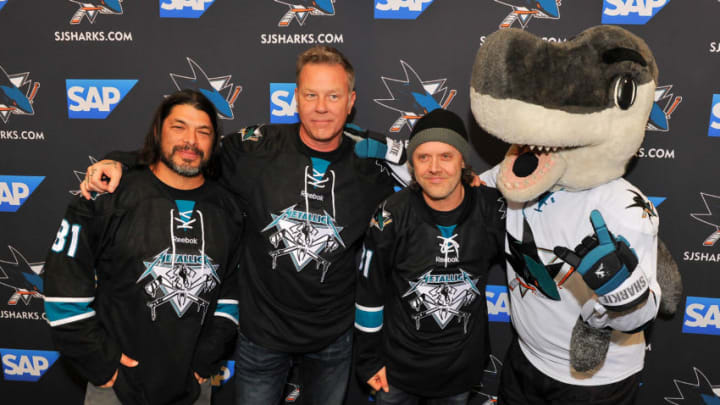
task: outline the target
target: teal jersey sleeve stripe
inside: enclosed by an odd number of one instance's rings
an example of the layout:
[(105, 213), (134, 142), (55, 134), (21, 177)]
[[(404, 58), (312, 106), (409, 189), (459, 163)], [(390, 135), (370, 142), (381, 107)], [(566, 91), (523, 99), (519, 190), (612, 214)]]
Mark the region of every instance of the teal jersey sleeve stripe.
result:
[[(232, 318), (237, 324), (239, 320), (239, 309), (237, 301), (225, 303), (224, 300), (219, 300), (217, 306), (215, 314), (216, 315)], [(232, 301), (231, 299), (226, 301)]]
[(383, 325), (383, 307), (366, 307), (356, 304), (355, 321), (355, 326), (360, 330), (368, 332), (375, 332), (380, 330)]
[(73, 301), (69, 302), (65, 301), (50, 301), (46, 299), (45, 302), (45, 310), (47, 318), (50, 323), (57, 323), (64, 320), (70, 321), (70, 317), (77, 320), (84, 319), (95, 313), (93, 309), (89, 307), (92, 301), (81, 302), (83, 301)]

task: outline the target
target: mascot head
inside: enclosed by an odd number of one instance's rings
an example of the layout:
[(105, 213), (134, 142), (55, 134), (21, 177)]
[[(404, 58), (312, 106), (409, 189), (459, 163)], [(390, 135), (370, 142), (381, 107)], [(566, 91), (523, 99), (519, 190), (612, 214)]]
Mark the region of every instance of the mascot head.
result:
[(651, 51), (643, 40), (626, 30), (613, 26), (597, 26), (585, 30), (572, 40), (562, 43), (550, 43), (519, 29), (502, 29), (490, 35), (476, 56), (471, 79), (471, 107), (476, 121), (489, 133), (512, 145), (501, 164), (496, 186), (508, 200), (519, 202), (529, 201), (548, 191), (559, 189), (580, 190), (598, 186), (623, 175), (628, 162), (641, 145), (649, 115), (653, 106), (658, 69)]

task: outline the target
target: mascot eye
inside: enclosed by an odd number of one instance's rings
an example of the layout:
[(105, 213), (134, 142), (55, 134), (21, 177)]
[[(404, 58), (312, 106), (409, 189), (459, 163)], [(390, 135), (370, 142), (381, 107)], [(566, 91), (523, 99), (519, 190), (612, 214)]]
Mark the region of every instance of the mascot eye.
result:
[(626, 110), (634, 104), (637, 88), (635, 81), (630, 75), (625, 75), (616, 77), (614, 87), (614, 101), (617, 106), (623, 110)]

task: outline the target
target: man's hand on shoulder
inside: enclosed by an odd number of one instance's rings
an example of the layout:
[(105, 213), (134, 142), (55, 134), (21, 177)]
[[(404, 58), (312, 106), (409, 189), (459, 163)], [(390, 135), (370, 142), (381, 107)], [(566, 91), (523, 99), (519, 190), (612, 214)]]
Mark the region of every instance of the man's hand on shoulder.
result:
[(118, 185), (122, 176), (122, 167), (119, 162), (112, 160), (102, 160), (88, 167), (86, 173), (85, 178), (80, 186), (80, 190), (83, 197), (88, 200), (92, 198), (92, 193), (114, 192)]

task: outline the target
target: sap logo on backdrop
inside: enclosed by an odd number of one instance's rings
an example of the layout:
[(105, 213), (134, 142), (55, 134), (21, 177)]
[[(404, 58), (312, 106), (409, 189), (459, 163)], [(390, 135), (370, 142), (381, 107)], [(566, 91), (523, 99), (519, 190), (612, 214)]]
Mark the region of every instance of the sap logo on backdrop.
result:
[(119, 15), (123, 14), (122, 1), (124, 0), (69, 0), (70, 2), (78, 4), (79, 8), (73, 15), (70, 21), (71, 26), (80, 24), (85, 17), (93, 25), (98, 14), (102, 14)]
[(649, 131), (656, 131), (667, 132), (669, 129), (669, 122), (672, 114), (683, 100), (682, 96), (675, 96), (671, 91), (673, 85), (656, 86), (654, 101), (646, 128)]
[(2, 8), (6, 5), (8, 0), (0, 0), (0, 10), (2, 10)]
[(676, 389), (679, 396), (675, 397), (664, 397), (666, 402), (674, 405), (695, 404), (715, 405), (720, 404), (720, 385), (713, 385), (703, 372), (699, 368), (693, 367), (695, 378), (695, 382), (685, 381), (678, 379), (673, 380)]
[(68, 110), (68, 117), (71, 119), (105, 119), (131, 90), (138, 81), (134, 79), (67, 79), (66, 83)]
[(385, 99), (373, 99), (376, 103), (388, 109), (396, 111), (400, 114), (388, 131), (395, 133), (400, 132), (405, 125), (410, 131), (417, 120), (429, 112), (439, 108), (446, 109), (454, 98), (457, 92), (454, 88), (448, 92), (445, 86), (446, 78), (423, 81), (409, 64), (402, 60), (400, 62), (405, 75), (405, 79), (395, 79), (382, 76), (381, 78), (391, 98)]
[(310, 15), (319, 16), (335, 16), (335, 11), (334, 6), (335, 0), (273, 0), (276, 2), (288, 6), (289, 10), (286, 12), (278, 23), (278, 27), (288, 27), (294, 19), (302, 26)]
[(0, 355), (2, 359), (4, 378), (7, 381), (16, 381), (37, 382), (57, 360), (60, 356), (59, 352), (54, 351), (34, 350), (27, 350), (0, 348)]
[(16, 212), (44, 179), (44, 176), (4, 176), (0, 175), (0, 212)]
[(212, 5), (215, 0), (159, 0), (160, 16), (162, 18), (200, 18), (204, 13)]
[(499, 28), (511, 28), (515, 22), (519, 22), (520, 28), (525, 29), (527, 25), (532, 18), (547, 19), (559, 19), (560, 15), (559, 8), (561, 4), (561, 0), (495, 0), (495, 2), (511, 7), (512, 11), (505, 18), (500, 24)]
[(602, 24), (619, 24), (640, 25), (645, 24), (657, 14), (662, 8), (668, 4), (670, 0), (604, 0), (603, 5)]
[(686, 302), (685, 314), (682, 331), (684, 333), (720, 335), (720, 298), (712, 298), (688, 296)]
[(708, 132), (708, 136), (715, 137), (720, 136), (720, 94), (713, 94), (710, 119)]
[(242, 90), (242, 86), (229, 82), (233, 75), (228, 75), (209, 78), (203, 69), (192, 59), (188, 57), (186, 59), (190, 67), (193, 77), (170, 73), (170, 77), (178, 90), (185, 89), (193, 89), (198, 91), (207, 97), (212, 103), (216, 109), (220, 118), (230, 120), (235, 118), (233, 113), (234, 103)]
[(490, 322), (510, 322), (509, 300), (507, 288), (506, 286), (498, 285), (486, 285), (486, 296), (488, 311), (488, 318)]
[(432, 4), (434, 0), (375, 0), (374, 5), (374, 19), (416, 19)]
[(10, 115), (34, 115), (35, 112), (33, 107), (34, 99), (40, 86), (40, 82), (34, 82), (28, 79), (29, 72), (9, 74), (0, 65), (0, 118), (4, 124), (8, 122)]
[(270, 123), (294, 123), (299, 122), (299, 115), (298, 115), (295, 95), (296, 85), (295, 83), (270, 83)]

